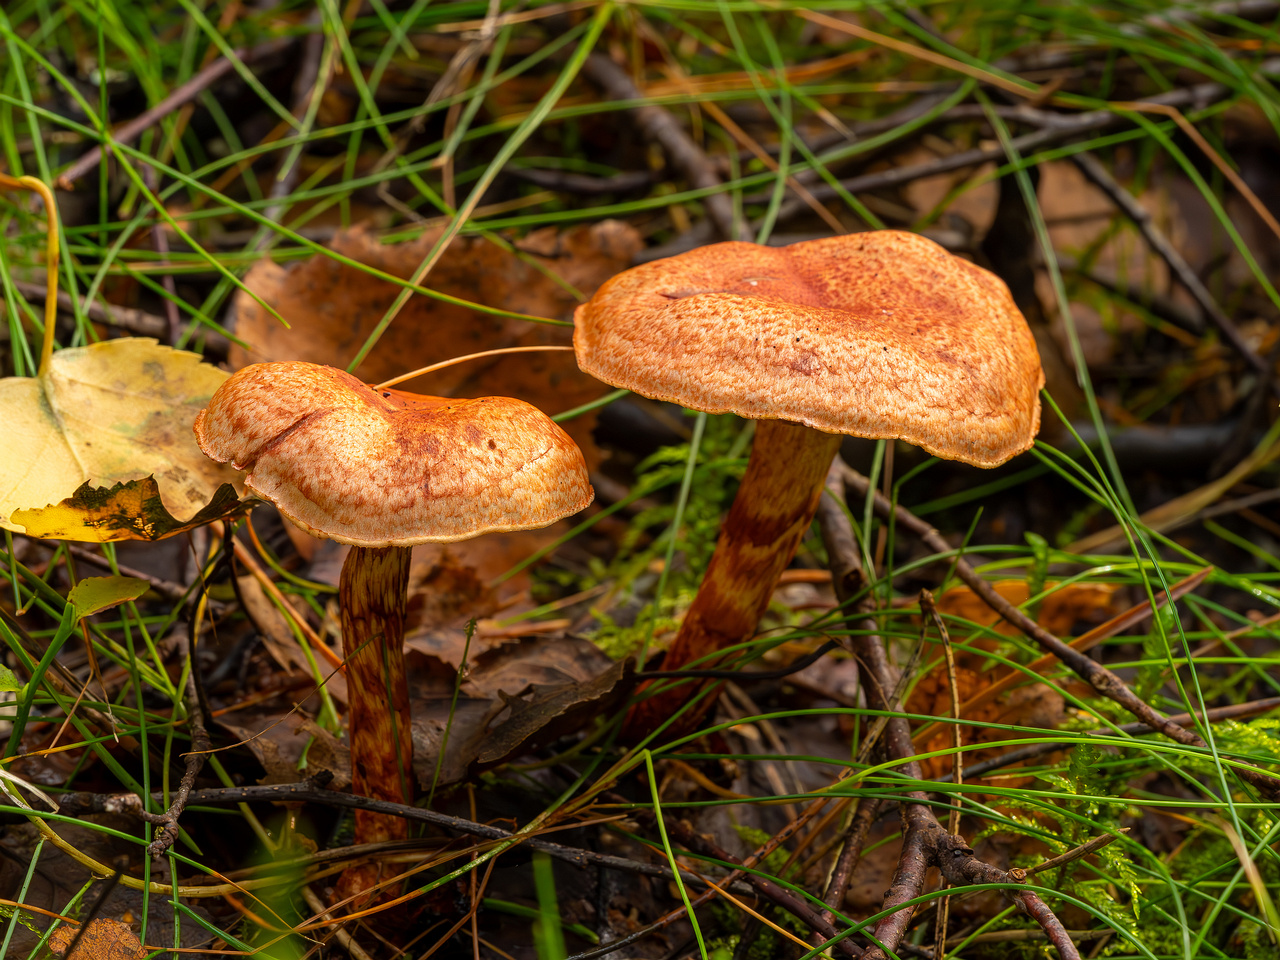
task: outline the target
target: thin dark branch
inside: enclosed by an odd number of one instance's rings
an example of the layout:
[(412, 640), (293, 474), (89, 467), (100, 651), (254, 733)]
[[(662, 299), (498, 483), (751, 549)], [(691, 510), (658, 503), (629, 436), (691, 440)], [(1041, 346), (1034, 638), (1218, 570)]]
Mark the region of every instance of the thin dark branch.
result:
[[(300, 120), (304, 118), (317, 83), (321, 82), (320, 67), (325, 44), (325, 36), (321, 26), (321, 18), (318, 10), (313, 10), (306, 21), (309, 32), (302, 44), (302, 55), (298, 64), (292, 91), (293, 99), (291, 112), (294, 117)], [(298, 181), (303, 159), (301, 150), (295, 155), (291, 150), (282, 158), (286, 166), (278, 171), (269, 193), (270, 204), (264, 211), (265, 218), (277, 223), (282, 220), (286, 206), (285, 200), (292, 192)], [(270, 236), (264, 235), (258, 249), (264, 248)], [(323, 81), (326, 85), (330, 78), (326, 76)]]
[[(682, 905), (653, 922), (620, 938), (568, 957), (567, 960), (594, 960), (623, 948), (665, 928), (685, 917), (688, 911)], [(717, 896), (718, 892), (713, 888), (709, 888), (690, 903), (695, 910)]]
[[(165, 318), (140, 310), (95, 301), (89, 302), (81, 300), (80, 311), (91, 320), (135, 334), (165, 341), (169, 332), (169, 325)], [(228, 340), (222, 334), (210, 329), (205, 336), (205, 351), (208, 355), (220, 358), (225, 357), (228, 349)], [(46, 294), (45, 284), (14, 280), (15, 287), (29, 300), (43, 300)], [(76, 304), (71, 295), (59, 290), (57, 301), (59, 309), (75, 314)]]
[(836, 640), (828, 640), (806, 656), (797, 659), (786, 667), (770, 671), (752, 671), (739, 669), (729, 670), (700, 670), (696, 669), (663, 671), (638, 671), (633, 675), (639, 679), (664, 679), (697, 678), (725, 679), (741, 682), (753, 682), (783, 679), (812, 665), (841, 644)]
[[(1119, 835), (1109, 834), (1104, 834), (1058, 856), (1026, 869), (1025, 873), (1029, 876), (1068, 864), (1089, 855), (1119, 839)], [(1127, 833), (1130, 828), (1121, 828), (1121, 833)]]
[[(213, 804), (261, 801), (285, 801), (308, 802), (393, 815), (409, 820), (427, 823), (458, 833), (486, 840), (499, 841), (512, 839), (517, 834), (501, 828), (454, 817), (417, 807), (372, 799), (324, 789), (321, 779), (289, 784), (192, 790), (186, 798), (187, 804)], [(598, 866), (672, 880), (674, 876), (669, 867), (557, 844), (534, 837), (525, 837), (522, 842), (555, 858), (578, 867)], [(87, 793), (71, 793), (59, 798), (65, 812), (76, 815), (87, 812), (123, 812), (141, 816), (141, 801), (135, 794), (108, 795)], [(681, 881), (701, 888), (707, 885), (693, 873), (681, 871)], [(740, 892), (751, 893), (751, 887), (741, 884), (735, 887)], [(147, 818), (161, 816), (148, 813)]]
[[(982, 883), (1019, 884), (1027, 878), (1021, 870), (1003, 871), (979, 859), (963, 838), (949, 833), (938, 821), (922, 790), (907, 790), (901, 804), (904, 836), (897, 869), (883, 900), (883, 908), (895, 910), (876, 924), (874, 935), (877, 945), (866, 951), (865, 960), (882, 960), (899, 947), (915, 913), (913, 906), (894, 909), (922, 894), (928, 868), (936, 865), (947, 882), (954, 885)], [(899, 714), (897, 684), (882, 641), (871, 621), (870, 628), (852, 639), (864, 670), (863, 688), (869, 708), (889, 713), (882, 742), (885, 754), (907, 778), (919, 780), (922, 774), (915, 759), (908, 720)], [(837, 484), (851, 472), (846, 466), (838, 476), (835, 467), (827, 479), (831, 498), (823, 497), (827, 516), (820, 525), (832, 570), (837, 599), (844, 604), (854, 599), (847, 591), (850, 578), (848, 571), (859, 566), (858, 555), (851, 551), (854, 540), (851, 523), (841, 504), (843, 498)], [(1037, 921), (1064, 960), (1079, 960), (1079, 954), (1059, 921), (1033, 893), (1028, 901), (1025, 889), (1009, 895)], [(866, 496), (867, 485), (859, 493)]]
[[(699, 189), (717, 187), (723, 185), (715, 166), (705, 152), (686, 132), (670, 111), (655, 105), (642, 105), (631, 110), (644, 137), (660, 145), (674, 167), (682, 171), (692, 187)], [(592, 53), (583, 64), (582, 71), (613, 100), (638, 100), (644, 97), (625, 70), (604, 54)], [(749, 239), (745, 232), (735, 227), (732, 203), (725, 193), (712, 193), (702, 199), (708, 217), (722, 236), (728, 239)]]
[(1102, 163), (1089, 153), (1078, 153), (1071, 158), (1084, 176), (1105, 193), (1111, 200), (1134, 224), (1142, 234), (1147, 243), (1165, 262), (1176, 279), (1196, 301), (1205, 315), (1219, 329), (1223, 336), (1251, 367), (1268, 381), (1273, 391), (1277, 391), (1268, 362), (1253, 349), (1233, 321), (1229, 318), (1193, 269), (1155, 222), (1150, 212), (1116, 181)]
[[(1182, 726), (1194, 726), (1197, 722), (1210, 723), (1228, 719), (1242, 719), (1263, 714), (1280, 707), (1280, 697), (1272, 697), (1224, 707), (1215, 708), (1194, 716), (1188, 713), (1169, 715), (1169, 720)], [(994, 758), (970, 765), (966, 769), (966, 774), (971, 778), (983, 776), (987, 773), (1064, 749), (1066, 745), (1060, 739), (1052, 738), (1039, 743), (1028, 745)], [(1154, 732), (1146, 723), (1129, 723), (1115, 729), (1097, 729), (1085, 732), (1082, 736), (1111, 736), (1118, 731), (1125, 734), (1138, 735)], [(951, 782), (951, 773), (937, 777), (937, 782)]]
[[(832, 946), (845, 956), (858, 957), (863, 955), (862, 949), (848, 940), (834, 924), (802, 898), (769, 879), (755, 874), (747, 874), (746, 878), (760, 895), (794, 916), (828, 941), (835, 941)], [(683, 845), (694, 852), (733, 864), (743, 863), (719, 846), (709, 837), (697, 833), (687, 821), (667, 820), (666, 825), (670, 834)]]
[[(842, 846), (823, 898), (829, 909), (835, 909), (843, 902), (850, 878), (860, 861), (867, 834), (881, 808), (882, 798), (868, 796), (860, 799), (842, 840)], [(829, 916), (829, 912), (824, 912), (824, 916)]]
[[(168, 295), (164, 300), (166, 323), (166, 336), (163, 341), (171, 345), (177, 343), (180, 335), (180, 317), (176, 301), (177, 294), (175, 281), (172, 272), (166, 271), (160, 277), (162, 287)], [(169, 265), (169, 246), (165, 225), (158, 220), (152, 224), (150, 232), (151, 243), (157, 255), (157, 261), (163, 268)], [(157, 176), (154, 166), (147, 165), (142, 168), (143, 180), (151, 194), (157, 193)]]
[[(954, 565), (956, 573), (990, 608), (1048, 652), (1056, 656), (1099, 694), (1119, 704), (1145, 724), (1178, 743), (1198, 748), (1206, 748), (1205, 742), (1197, 733), (1174, 722), (1141, 700), (1117, 675), (1047, 631), (1002, 596), (963, 559), (957, 558)], [(940, 553), (949, 553), (953, 550), (938, 531), (903, 507), (895, 505), (877, 491), (873, 491), (875, 511), (884, 517), (893, 517), (899, 527), (909, 530), (931, 549)], [(1252, 766), (1242, 764), (1231, 768), (1271, 800), (1280, 798), (1280, 779)], [(864, 476), (846, 466), (843, 471), (846, 483), (861, 496), (867, 496), (869, 484)]]
[[(221, 57), (198, 72), (153, 107), (111, 132), (112, 142), (123, 144), (130, 143), (171, 113), (193, 100), (215, 83), (234, 69), (235, 59)], [(103, 157), (101, 145), (92, 148), (70, 165), (58, 178), (58, 188), (68, 190), (73, 189), (74, 182), (95, 168)], [(287, 48), (293, 42), (292, 38), (282, 38), (248, 48), (233, 51), (234, 58), (246, 63), (268, 57)]]
[[(925, 177), (1004, 160), (1006, 155), (1003, 146), (997, 145), (962, 151), (916, 164), (904, 165), (840, 181), (843, 188), (852, 194), (902, 185)], [(1125, 121), (1124, 115), (1108, 110), (1091, 111), (1074, 115), (1060, 114), (1028, 107), (1021, 118), (1041, 129), (1012, 139), (1012, 146), (1021, 154), (1100, 130)], [(1223, 84), (1205, 83), (1174, 90), (1148, 98), (1142, 102), (1182, 108), (1211, 104), (1229, 95), (1231, 91)], [(793, 217), (809, 209), (804, 201), (792, 197), (781, 205), (778, 215), (779, 221)], [(812, 195), (821, 201), (835, 199), (839, 194), (830, 184), (817, 184), (811, 188)], [(1280, 72), (1280, 59), (1272, 59), (1260, 65), (1260, 73)], [(745, 197), (745, 203), (758, 202), (763, 197)]]
[(534, 168), (513, 168), (508, 172), (515, 177), (552, 191), (585, 196), (595, 196), (630, 193), (647, 188), (653, 181), (653, 174), (646, 170), (622, 171), (612, 176), (602, 177), (565, 170), (553, 170)]
[[(164, 318), (140, 310), (112, 305), (108, 306), (96, 301), (92, 302), (80, 301), (81, 311), (92, 320), (122, 329), (132, 333), (163, 339), (167, 332), (167, 323)], [(47, 292), (44, 284), (15, 280), (14, 285), (27, 300), (43, 300)], [(60, 309), (70, 313), (75, 311), (76, 303), (70, 294), (60, 291), (57, 295), (57, 302)]]
[(191, 740), (190, 749), (184, 756), (184, 772), (169, 808), (162, 814), (156, 815), (139, 809), (139, 817), (160, 827), (148, 848), (148, 854), (154, 858), (160, 858), (176, 841), (180, 832), (179, 820), (187, 805), (196, 779), (212, 746), (204, 720), (204, 715), (195, 680), (196, 665), (193, 660), (189, 669), (185, 701), (190, 721)]
[(170, 600), (180, 600), (186, 597), (191, 589), (178, 583), (160, 578), (129, 566), (117, 563), (113, 565), (107, 558), (87, 548), (71, 542), (64, 542), (64, 546), (76, 559), (84, 561), (109, 572), (147, 581), (153, 590)]
[(1080, 960), (1080, 954), (1070, 934), (1060, 920), (1038, 895), (1030, 889), (1016, 891), (1012, 896), (1016, 903), (1033, 919), (1040, 925), (1047, 939), (1057, 950), (1063, 960)]

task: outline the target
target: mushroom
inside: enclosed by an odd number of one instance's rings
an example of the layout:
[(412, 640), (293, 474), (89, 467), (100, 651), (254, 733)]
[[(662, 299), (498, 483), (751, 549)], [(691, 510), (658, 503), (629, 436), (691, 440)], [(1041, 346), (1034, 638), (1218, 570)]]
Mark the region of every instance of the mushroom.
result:
[[(741, 242), (720, 243), (636, 267), (609, 280), (575, 314), (574, 344), (580, 368), (607, 383), (709, 413), (732, 413), (759, 420), (748, 467), (697, 595), (665, 657), (664, 669), (676, 669), (752, 637), (779, 577), (811, 522), (841, 434), (908, 441), (937, 456), (992, 468), (1030, 447), (1039, 426), (1039, 396), (1044, 380), (1033, 336), (1001, 279), (916, 234), (878, 230), (772, 248)], [(672, 715), (698, 687), (685, 686), (637, 703), (628, 721), (628, 736), (642, 737)], [(694, 710), (680, 729), (689, 729), (701, 713)]]
[[(246, 471), (243, 485), (312, 535), (353, 545), (340, 574), (339, 597), (349, 699), (353, 791), (380, 800), (409, 804), (414, 796), (409, 698), (402, 654), (411, 545), (463, 540), (491, 532), (538, 528), (585, 509), (593, 497), (582, 452), (556, 424), (530, 404), (510, 398), (448, 399), (374, 388), (343, 371), (313, 363), (281, 362), (248, 365), (223, 383), (194, 422), (197, 443), (208, 457)], [(409, 827), (403, 818), (358, 811), (354, 817), (357, 844), (407, 837)], [(377, 882), (377, 868), (350, 868), (339, 883), (340, 895), (359, 894)]]

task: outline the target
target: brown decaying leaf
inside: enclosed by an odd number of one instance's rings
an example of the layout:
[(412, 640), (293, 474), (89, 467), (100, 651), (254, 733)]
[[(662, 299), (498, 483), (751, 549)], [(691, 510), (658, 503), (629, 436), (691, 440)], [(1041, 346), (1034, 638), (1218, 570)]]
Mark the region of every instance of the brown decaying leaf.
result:
[(630, 691), (633, 684), (634, 663), (629, 659), (616, 662), (608, 670), (589, 681), (546, 685), (530, 685), (527, 695), (502, 696), (512, 712), (508, 718), (491, 729), (476, 759), (482, 766), (498, 763), (534, 746), (552, 742), (558, 737), (581, 729), (592, 716), (607, 715)]
[[(249, 271), (244, 283), (293, 325), (287, 330), (251, 297), (239, 292), (234, 303), (235, 331), (252, 349), (232, 345), (228, 361), (234, 369), (258, 361), (298, 359), (346, 367), (401, 289), (324, 256), (316, 256), (287, 269), (265, 259)], [(355, 373), (367, 382), (379, 382), (412, 369), (473, 352), (507, 346), (571, 344), (571, 329), (482, 314), (421, 296), (412, 297)], [(578, 299), (531, 264), (481, 238), (459, 237), (452, 243), (428, 278), (431, 288), (486, 305), (553, 319), (569, 320)], [(610, 388), (579, 371), (573, 356), (563, 351), (489, 358), (449, 367), (406, 386), (446, 396), (469, 397), (504, 395), (525, 399), (551, 415), (594, 400)], [(559, 232), (552, 227), (532, 232), (518, 242), (519, 250), (587, 296), (612, 275), (626, 268), (644, 243), (634, 228), (615, 220)], [(546, 530), (491, 535), (448, 547), (453, 567), (475, 567), (486, 582), (546, 544), (559, 525)], [(365, 228), (339, 232), (330, 245), (335, 252), (397, 276), (409, 278), (440, 234), (432, 229), (413, 242), (385, 246)], [(589, 468), (594, 468), (601, 456), (591, 437), (596, 415), (590, 413), (562, 425), (582, 450)], [(522, 575), (498, 588), (497, 604), (504, 605), (528, 585)], [(441, 547), (415, 548), (415, 564), (434, 565), (445, 557)], [(487, 563), (496, 543), (502, 543), (503, 564), (491, 569)], [(427, 611), (426, 625), (444, 622)]]
[[(441, 630), (406, 643), (413, 718), (414, 769), (425, 790), (433, 781), (442, 742), (446, 750), (439, 783), (457, 782), (478, 767), (490, 766), (585, 727), (593, 716), (607, 713), (632, 689), (631, 666), (613, 662), (588, 641), (574, 638), (473, 638), (466, 675), (455, 706), (452, 696), (464, 641), (461, 631)], [(240, 711), (218, 718), (217, 723), (253, 754), (266, 771), (262, 783), (285, 783), (326, 771), (333, 772), (338, 790), (350, 783), (350, 747), (282, 700), (276, 711)], [(298, 766), (306, 750), (306, 768)]]
[(451, 724), (448, 717), (455, 672), (461, 660), (461, 645), (444, 638), (441, 633), (409, 642), (410, 686), (414, 701), (414, 762), (419, 781), (428, 788), (434, 778), (438, 754), (448, 725), (448, 740), (440, 776), (442, 784), (459, 780), (474, 766), (489, 766), (584, 727), (591, 717), (605, 713), (631, 690), (630, 668), (612, 662), (589, 641), (575, 638), (522, 638), (493, 641), (473, 637), (465, 678)]
[[(253, 362), (301, 359), (345, 368), (401, 289), (320, 254), (287, 269), (267, 260), (256, 264), (244, 280), (249, 289), (274, 307), (293, 327), (288, 330), (243, 291), (235, 299), (235, 332), (251, 349), (233, 346), (228, 360), (235, 369)], [(484, 314), (421, 296), (412, 297), (355, 373), (364, 381), (377, 383), (418, 367), (470, 353), (503, 346), (571, 343), (570, 329)], [(569, 319), (578, 298), (533, 265), (481, 238), (456, 238), (429, 275), (431, 289), (501, 309), (555, 319)], [(450, 397), (515, 396), (553, 414), (590, 401), (609, 389), (580, 371), (568, 353), (537, 353), (494, 358), (449, 367), (413, 384), (411, 388)], [(608, 277), (626, 268), (644, 244), (635, 229), (615, 220), (559, 232), (552, 228), (536, 231), (519, 241), (520, 251), (588, 297)], [(441, 232), (433, 229), (410, 242), (384, 245), (371, 233), (359, 227), (336, 234), (331, 246), (335, 252), (399, 277), (410, 277), (429, 252)], [(594, 464), (589, 432), (594, 419), (588, 415), (565, 426)]]
[[(534, 552), (549, 545), (566, 532), (569, 524), (562, 521), (537, 530), (495, 533), (453, 544), (423, 544), (413, 548), (409, 581), (409, 596), (406, 630), (417, 635), (443, 627), (463, 627), (471, 617), (484, 618), (501, 611), (504, 617), (534, 606), (529, 596), (531, 581), (526, 570), (495, 585), (494, 581)], [(317, 541), (298, 530), (298, 535), (313, 545), (314, 562), (307, 572), (309, 578), (335, 586), (349, 547), (332, 541)]]
[(71, 960), (137, 960), (148, 954), (128, 924), (110, 918), (96, 918), (91, 921), (71, 954), (67, 954), (67, 949), (79, 930), (78, 926), (62, 926), (51, 935), (48, 945), (53, 955)]
[[(1055, 251), (1087, 258), (1092, 275), (1170, 298), (1194, 311), (1194, 301), (1172, 282), (1166, 263), (1155, 254), (1135, 230), (1112, 231), (1115, 207), (1103, 192), (1087, 181), (1077, 167), (1068, 160), (1040, 165), (1041, 179), (1037, 194)], [(1089, 285), (1082, 287), (1071, 305), (1072, 316), (1085, 358), (1091, 367), (1113, 362), (1123, 341), (1144, 327), (1144, 320), (1134, 311), (1112, 305), (1104, 317)], [(1177, 203), (1171, 203), (1165, 188), (1149, 187), (1137, 198), (1179, 250), (1196, 258), (1193, 249), (1196, 245)], [(1056, 302), (1048, 272), (1042, 271), (1037, 274), (1037, 289), (1044, 304)], [(1065, 321), (1054, 312), (1053, 333), (1063, 347), (1069, 346)]]
[[(980, 707), (975, 714), (966, 713), (962, 733), (966, 744), (1007, 739), (1007, 731), (985, 729), (984, 724), (1011, 724), (1052, 729), (1065, 717), (1063, 696), (1051, 689), (1039, 684), (1017, 688)], [(1079, 583), (1061, 588), (1043, 599), (1038, 612), (1038, 623), (1056, 635), (1069, 634), (1075, 622), (1101, 620), (1110, 614), (1116, 586), (1111, 584)], [(950, 715), (952, 694), (945, 664), (940, 662), (917, 683), (906, 705), (908, 711), (941, 717)], [(1009, 635), (1016, 633), (967, 587), (955, 587), (937, 599), (938, 611), (950, 617), (960, 617)], [(977, 652), (956, 648), (958, 696), (961, 704), (979, 694), (1004, 672), (985, 669), (984, 658)], [(1030, 595), (1025, 580), (1010, 580), (992, 584), (999, 593), (1015, 605), (1025, 602)], [(917, 747), (923, 752), (944, 750), (952, 745), (952, 730), (946, 726)], [(954, 760), (948, 755), (921, 762), (926, 778), (950, 771)], [(965, 753), (965, 765), (976, 763), (989, 755), (984, 751)], [(991, 649), (991, 642), (975, 636), (970, 642), (982, 649)], [(962, 639), (963, 634), (954, 623), (949, 627), (954, 641)], [(1016, 786), (1018, 781), (1001, 780), (1003, 786)]]
[[(1070, 633), (1074, 624), (1080, 621), (1100, 621), (1110, 615), (1116, 585), (1101, 583), (1078, 583), (1061, 588), (1046, 596), (1039, 606), (1037, 622), (1047, 630), (1059, 636)], [(1018, 633), (1017, 629), (1002, 621), (998, 623), (999, 615), (964, 585), (947, 590), (936, 601), (939, 612), (946, 616), (964, 618), (982, 626), (993, 626), (997, 632), (1012, 636)], [(1028, 584), (1023, 580), (998, 581), (992, 585), (1001, 596), (1015, 605), (1021, 605), (1029, 599)], [(1048, 582), (1045, 589), (1052, 589), (1056, 584)]]
[[(311, 677), (311, 667), (285, 615), (272, 601), (256, 578), (246, 575), (237, 577), (237, 591), (246, 613), (259, 632), (263, 645), (274, 661), (287, 671), (295, 670)], [(327, 688), (330, 695), (340, 703), (347, 703), (346, 681), (341, 673), (335, 673), (327, 678)], [(306, 614), (298, 613), (300, 618)]]
[[(281, 711), (260, 713), (238, 712), (216, 719), (218, 724), (246, 747), (263, 766), (266, 775), (258, 782), (266, 784), (293, 783), (303, 776), (314, 776), (323, 772), (332, 773), (334, 778), (331, 785), (335, 789), (343, 789), (351, 783), (351, 769), (349, 748), (335, 736), (319, 726), (307, 715), (295, 710)], [(306, 768), (300, 766), (305, 751)]]

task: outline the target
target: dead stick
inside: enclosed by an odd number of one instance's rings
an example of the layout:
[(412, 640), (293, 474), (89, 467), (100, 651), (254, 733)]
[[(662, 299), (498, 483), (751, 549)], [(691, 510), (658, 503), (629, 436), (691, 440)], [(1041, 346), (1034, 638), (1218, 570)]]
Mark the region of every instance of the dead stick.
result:
[[(1027, 877), (1022, 870), (1003, 871), (979, 859), (963, 838), (948, 832), (938, 821), (922, 790), (907, 790), (902, 802), (904, 837), (898, 866), (883, 902), (884, 909), (893, 909), (922, 894), (928, 866), (937, 866), (948, 883), (957, 886), (978, 883), (1021, 884)], [(882, 745), (889, 759), (900, 762), (900, 769), (907, 778), (919, 781), (921, 774), (914, 753), (908, 721), (898, 713), (896, 682), (882, 641), (873, 624), (853, 641), (865, 672), (863, 686), (869, 708), (889, 714)], [(824, 534), (840, 533), (824, 541), (832, 567), (837, 599), (846, 604), (853, 598), (846, 592), (850, 577), (839, 573), (859, 566), (857, 553), (845, 553), (854, 542), (852, 525), (841, 504), (843, 497), (833, 470), (828, 479), (831, 497), (823, 497), (819, 509), (828, 511), (821, 528)], [(1038, 923), (1064, 960), (1079, 960), (1079, 954), (1060, 922), (1034, 892), (1022, 888), (1009, 896)], [(865, 960), (881, 960), (898, 948), (915, 912), (913, 906), (895, 910), (875, 925), (876, 946), (866, 951)]]
[[(115, 327), (133, 334), (164, 340), (168, 332), (168, 324), (165, 318), (141, 310), (95, 301), (80, 300), (79, 305), (80, 311), (92, 321)], [(205, 337), (205, 349), (207, 354), (220, 358), (226, 355), (229, 341), (222, 334), (210, 328)], [(47, 292), (44, 284), (15, 280), (14, 285), (27, 300), (43, 300)], [(73, 315), (76, 311), (76, 302), (71, 295), (62, 290), (57, 293), (58, 308)]]
[[(167, 323), (164, 318), (139, 310), (113, 305), (107, 306), (96, 301), (90, 302), (80, 301), (80, 310), (92, 320), (142, 335), (163, 339), (167, 332)], [(43, 300), (47, 294), (46, 285), (16, 280), (13, 284), (27, 300)], [(76, 301), (66, 291), (58, 291), (57, 302), (60, 309), (73, 314), (76, 309)]]
[[(189, 80), (177, 88), (153, 107), (108, 134), (114, 144), (129, 144), (168, 115), (194, 99), (233, 69), (236, 59), (221, 57), (198, 72)], [(58, 179), (58, 188), (66, 190), (74, 189), (74, 182), (96, 167), (102, 157), (103, 146), (99, 145), (92, 148), (67, 168)], [(283, 50), (294, 41), (290, 38), (281, 38), (247, 49), (233, 50), (233, 57), (242, 62), (251, 62)]]
[[(841, 953), (847, 956), (858, 957), (863, 955), (862, 949), (851, 943), (833, 923), (823, 917), (821, 913), (797, 895), (766, 878), (755, 874), (747, 874), (747, 879), (759, 894), (793, 915), (827, 940)], [(687, 848), (697, 853), (734, 864), (743, 863), (722, 848), (709, 838), (697, 833), (688, 822), (667, 820), (666, 825), (672, 836)]]
[[(566, 960), (593, 960), (621, 949), (669, 926), (686, 916), (688, 911), (682, 905), (649, 924), (622, 937), (584, 952), (572, 955)], [(716, 889), (710, 888), (690, 902), (691, 907), (695, 909), (707, 903), (719, 893)]]
[(1224, 337), (1253, 369), (1266, 378), (1273, 391), (1280, 389), (1275, 382), (1268, 362), (1251, 347), (1239, 329), (1223, 310), (1190, 265), (1155, 223), (1151, 213), (1114, 179), (1102, 163), (1089, 153), (1078, 153), (1071, 158), (1087, 179), (1103, 191), (1111, 200), (1134, 224), (1142, 234), (1147, 243), (1166, 263), (1176, 279), (1196, 301), (1205, 314), (1218, 328)]
[(194, 671), (196, 667), (193, 659), (188, 677), (185, 698), (190, 721), (191, 737), (190, 749), (184, 756), (185, 769), (178, 788), (168, 809), (162, 814), (156, 815), (143, 810), (138, 811), (141, 818), (160, 827), (148, 848), (148, 854), (154, 858), (160, 858), (176, 841), (180, 832), (179, 819), (186, 807), (196, 779), (212, 746), (204, 720), (204, 714), (197, 692)]
[(76, 559), (84, 561), (109, 572), (147, 581), (152, 589), (166, 598), (172, 600), (184, 599), (191, 590), (179, 583), (162, 579), (122, 564), (114, 564), (105, 557), (77, 544), (65, 541), (63, 545)]
[[(956, 558), (955, 573), (993, 610), (1048, 652), (1053, 653), (1099, 694), (1119, 704), (1147, 725), (1178, 743), (1197, 748), (1206, 748), (1206, 743), (1198, 734), (1175, 723), (1141, 700), (1117, 675), (1045, 630), (1003, 597), (963, 559)], [(932, 549), (940, 553), (952, 553), (952, 548), (938, 531), (903, 507), (894, 505), (880, 493), (873, 491), (875, 511), (884, 517), (893, 517), (898, 525), (912, 532)], [(1271, 800), (1280, 799), (1280, 780), (1250, 765), (1239, 764), (1231, 768)], [(869, 485), (866, 478), (846, 465), (843, 470), (845, 482), (862, 496), (867, 496)]]
[[(1002, 145), (974, 148), (921, 163), (900, 166), (840, 181), (843, 188), (852, 194), (905, 184), (929, 176), (1004, 160), (1006, 155)], [(1074, 115), (1066, 115), (1040, 111), (1040, 121), (1046, 124), (1040, 129), (1013, 139), (1012, 144), (1020, 154), (1120, 123), (1124, 116), (1110, 110), (1098, 110)], [(1219, 83), (1205, 83), (1172, 91), (1148, 98), (1144, 103), (1180, 107), (1205, 105), (1222, 99), (1229, 94), (1228, 88)], [(804, 201), (793, 198), (782, 203), (778, 215), (779, 223), (809, 209)], [(828, 184), (815, 184), (810, 192), (819, 202), (837, 198), (840, 192)], [(1274, 73), (1280, 70), (1280, 59), (1272, 59), (1260, 65), (1259, 73)], [(749, 203), (759, 201), (763, 197), (751, 196), (744, 199)]]
[[(1091, 854), (1117, 840), (1119, 836), (1112, 834), (1104, 834), (1049, 860), (1043, 862), (1025, 870), (1028, 876), (1060, 867)], [(1130, 828), (1122, 828), (1120, 833), (1127, 833)]]
[[(290, 784), (190, 790), (185, 799), (188, 804), (209, 804), (278, 801), (308, 802), (387, 814), (429, 824), (483, 840), (500, 841), (512, 839), (516, 834), (504, 829), (438, 813), (431, 810), (324, 789), (322, 779)], [(673, 873), (667, 865), (646, 863), (625, 858), (557, 844), (530, 835), (522, 841), (554, 858), (581, 868), (594, 866), (673, 880)], [(64, 811), (73, 816), (96, 812), (140, 814), (141, 800), (134, 794), (69, 793), (59, 798)], [(694, 873), (681, 871), (681, 881), (701, 888), (705, 885)], [(750, 886), (739, 884), (734, 887), (737, 892), (752, 893)], [(148, 818), (163, 816), (149, 813)]]
[[(168, 296), (163, 300), (167, 325), (167, 335), (163, 340), (170, 345), (176, 344), (180, 335), (180, 316), (176, 302), (177, 294), (175, 281), (171, 271), (166, 271), (161, 276), (161, 283)], [(159, 219), (152, 223), (150, 232), (152, 245), (158, 257), (158, 262), (163, 268), (169, 265), (169, 246), (166, 231)], [(142, 170), (143, 180), (148, 190), (153, 194), (157, 193), (157, 178), (155, 166), (145, 165)]]
[[(701, 189), (719, 187), (722, 183), (714, 165), (667, 109), (654, 105), (641, 105), (631, 110), (644, 137), (659, 144), (674, 167), (682, 171), (694, 188)], [(582, 71), (613, 100), (641, 100), (643, 95), (623, 69), (605, 54), (593, 53), (584, 62)], [(724, 193), (712, 193), (702, 199), (708, 217), (725, 239), (749, 239), (735, 227), (732, 203)]]
[(823, 914), (830, 917), (830, 910), (836, 908), (843, 902), (850, 878), (859, 863), (867, 834), (881, 807), (881, 798), (868, 796), (860, 799), (842, 841), (842, 846), (822, 900), (830, 909)]

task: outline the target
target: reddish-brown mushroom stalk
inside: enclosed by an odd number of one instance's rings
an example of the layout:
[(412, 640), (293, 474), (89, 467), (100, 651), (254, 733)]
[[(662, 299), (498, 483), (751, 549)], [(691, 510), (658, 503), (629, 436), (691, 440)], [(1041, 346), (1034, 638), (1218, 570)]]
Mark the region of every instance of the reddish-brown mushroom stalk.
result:
[[(698, 410), (760, 419), (750, 462), (703, 582), (664, 661), (664, 669), (676, 669), (750, 638), (812, 517), (841, 434), (909, 441), (938, 456), (990, 468), (1029, 448), (1038, 429), (1042, 372), (1031, 332), (1000, 279), (917, 235), (881, 230), (773, 248), (731, 241), (637, 267), (610, 280), (576, 313), (574, 343), (581, 369), (609, 383)], [(672, 716), (697, 688), (689, 684), (637, 704), (628, 720), (627, 736), (641, 737)], [(702, 713), (691, 709), (678, 728), (686, 731)]]
[[(403, 652), (410, 546), (421, 543), (458, 541), (490, 532), (537, 528), (584, 509), (593, 498), (582, 453), (565, 433), (532, 405), (508, 398), (453, 400), (373, 388), (344, 372), (307, 362), (256, 364), (237, 372), (216, 392), (195, 423), (196, 440), (207, 456), (246, 471), (245, 487), (313, 535), (353, 545), (340, 574), (339, 596), (349, 698), (353, 791), (364, 796), (401, 803), (413, 802), (414, 784), (411, 715)], [(355, 822), (356, 843), (371, 843), (407, 837), (407, 820), (358, 810)], [(349, 869), (338, 884), (341, 897), (362, 893), (379, 881), (377, 865)]]

